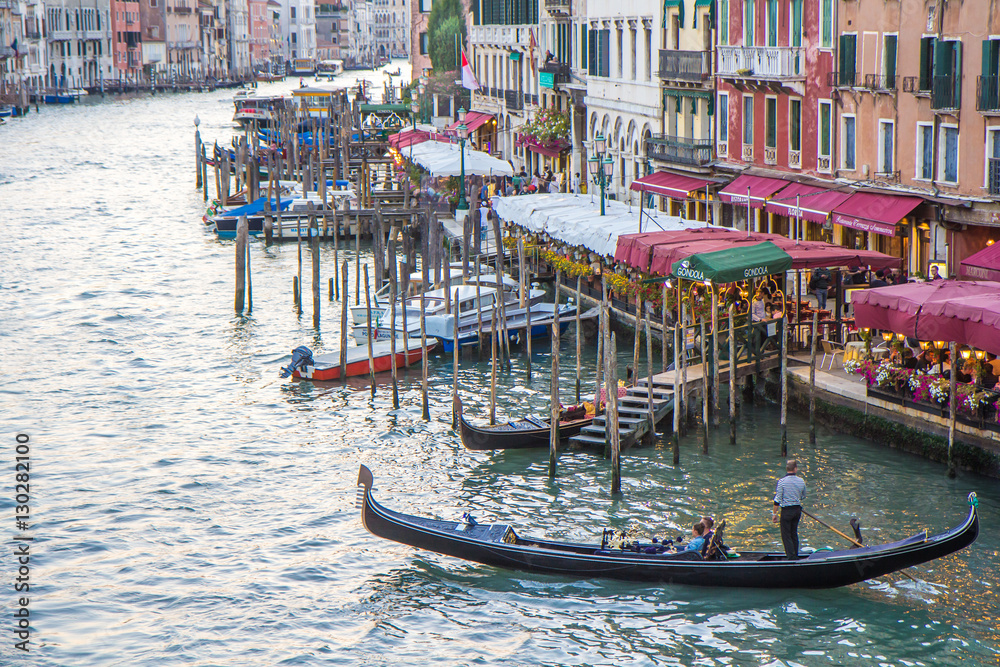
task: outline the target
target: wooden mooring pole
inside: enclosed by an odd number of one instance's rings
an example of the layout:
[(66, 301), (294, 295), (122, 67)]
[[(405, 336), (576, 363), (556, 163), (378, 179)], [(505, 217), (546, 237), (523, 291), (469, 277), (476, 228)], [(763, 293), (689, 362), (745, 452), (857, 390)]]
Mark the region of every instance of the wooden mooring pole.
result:
[(610, 410), (606, 417), (606, 427), (611, 430), (611, 437), (612, 495), (621, 495), (621, 482), (620, 437), (618, 415), (617, 369), (616, 356), (616, 335), (612, 332), (608, 358), (609, 362), (609, 382), (610, 390), (608, 394), (608, 403)]
[(736, 403), (737, 367), (735, 335), (734, 318), (734, 306), (730, 306), (728, 312), (728, 318), (729, 330), (728, 334), (729, 350), (729, 368), (730, 372), (729, 383), (729, 413), (730, 435), (730, 445), (736, 445)]
[(246, 262), (248, 238), (248, 225), (246, 217), (241, 215), (237, 223), (237, 228), (235, 252), (235, 293), (234, 310), (238, 313), (242, 313), (244, 309), (245, 299)]
[[(397, 270), (395, 258), (394, 244), (389, 246), (390, 317), (390, 342), (391, 364), (393, 409), (398, 411), (399, 407), (398, 382), (397, 339), (397, 325), (396, 321), (397, 307)], [(408, 349), (409, 339), (404, 320), (403, 356), (408, 359)]]
[(425, 421), (430, 421), (428, 393), (428, 361), (426, 331), (426, 320), (425, 316), (426, 306), (426, 289), (420, 291), (420, 313), (419, 317), (422, 354), (422, 383), (421, 387), (422, 395), (422, 416)]
[(818, 317), (818, 312), (814, 311), (813, 316), (811, 330), (810, 352), (809, 397), (809, 435), (810, 445), (815, 446), (816, 442), (815, 396), (816, 364)]
[(708, 433), (710, 425), (709, 410), (710, 399), (709, 394), (710, 390), (708, 360), (708, 355), (705, 320), (702, 316), (700, 323), (700, 328), (702, 360), (702, 411), (703, 427), (702, 431), (703, 437), (703, 454), (709, 454), (709, 442)]
[[(560, 347), (558, 307), (554, 314), (552, 325), (552, 343), (551, 347), (552, 359), (552, 374), (550, 382), (550, 439), (548, 475), (550, 479), (555, 479), (556, 470), (559, 440), (559, 417), (560, 413), (559, 392), (559, 361)], [(530, 337), (530, 323), (528, 323), (528, 334)], [(557, 278), (556, 289), (558, 289), (558, 276)]]
[(957, 476), (956, 465), (953, 454), (956, 429), (956, 408), (958, 401), (956, 394), (957, 389), (956, 374), (956, 343), (952, 340), (949, 344), (949, 351), (952, 368), (949, 381), (949, 415), (948, 438), (947, 463), (947, 477), (952, 478)]
[(320, 314), (321, 310), (320, 306), (321, 302), (320, 293), (321, 278), (320, 273), (320, 251), (318, 223), (316, 218), (311, 218), (309, 230), (311, 251), (312, 271), (312, 295), (313, 317), (313, 326), (316, 330), (320, 328)]
[(780, 419), (781, 453), (782, 458), (787, 457), (787, 370), (788, 348), (789, 339), (788, 336), (787, 315), (783, 314), (778, 324), (781, 328), (780, 337), (780, 343), (781, 347), (780, 356), (780, 371), (781, 375), (780, 382)]
[(681, 412), (680, 401), (680, 348), (682, 337), (680, 323), (678, 318), (673, 328), (674, 348), (674, 371), (673, 394), (673, 432), (672, 436), (673, 454), (673, 465), (676, 466), (680, 464), (680, 450), (679, 446), (680, 432), (680, 416)]
[(582, 322), (581, 317), (582, 303), (581, 299), (582, 283), (582, 276), (578, 275), (576, 288), (577, 294), (577, 300), (575, 317), (576, 325), (576, 366), (575, 389), (575, 404), (580, 405), (581, 389), (581, 369), (582, 347)]
[(341, 276), (344, 297), (341, 301), (340, 364), (340, 373), (339, 377), (342, 381), (346, 380), (346, 370), (347, 364), (346, 360), (347, 352), (348, 322), (348, 302), (347, 298), (348, 280), (348, 271), (349, 263), (345, 258), (342, 265)]
[(490, 335), (491, 343), (491, 369), (490, 392), (490, 426), (495, 425), (496, 421), (496, 390), (497, 368), (497, 308), (493, 307), (492, 312)]
[(367, 345), (369, 372), (371, 383), (371, 395), (373, 399), (376, 394), (376, 387), (373, 357), (373, 340), (378, 333), (372, 328), (371, 306), (368, 265), (364, 265), (364, 275), (366, 306), (367, 334)]

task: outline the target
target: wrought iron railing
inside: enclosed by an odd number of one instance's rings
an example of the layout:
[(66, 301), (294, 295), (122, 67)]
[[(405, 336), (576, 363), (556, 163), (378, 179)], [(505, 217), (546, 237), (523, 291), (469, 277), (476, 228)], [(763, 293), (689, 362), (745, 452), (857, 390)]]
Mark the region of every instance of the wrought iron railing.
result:
[(936, 109), (955, 109), (959, 108), (960, 101), (957, 94), (956, 85), (956, 79), (954, 75), (949, 74), (947, 75), (934, 75), (932, 78), (931, 101), (931, 108)]
[(670, 79), (699, 82), (708, 78), (710, 74), (710, 51), (686, 51), (659, 49), (659, 67), (658, 76), (662, 79)]
[(646, 153), (647, 159), (653, 159), (680, 164), (694, 166), (704, 166), (709, 164), (713, 161), (712, 148), (712, 141), (665, 135), (654, 135), (646, 139)]
[(988, 186), (989, 194), (995, 196), (1000, 196), (1000, 158), (989, 158), (987, 167), (988, 173)]
[(897, 86), (898, 77), (896, 75), (876, 74), (865, 74), (864, 87), (870, 90), (877, 91), (895, 91)]
[(1000, 111), (1000, 76), (994, 75), (985, 77), (980, 75), (977, 79), (977, 110), (982, 111)]
[(524, 95), (520, 91), (510, 90), (505, 90), (504, 95), (505, 103), (508, 110), (522, 110), (524, 107)]

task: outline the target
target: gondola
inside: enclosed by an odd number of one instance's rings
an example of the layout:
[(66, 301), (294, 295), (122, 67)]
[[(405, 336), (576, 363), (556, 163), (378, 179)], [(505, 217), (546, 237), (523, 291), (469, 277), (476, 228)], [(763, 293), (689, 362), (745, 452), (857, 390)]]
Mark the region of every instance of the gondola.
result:
[(719, 560), (703, 560), (697, 552), (651, 553), (651, 545), (634, 544), (622, 549), (610, 549), (606, 544), (592, 545), (521, 538), (508, 524), (479, 524), (466, 515), (462, 521), (446, 521), (408, 515), (386, 509), (372, 498), (373, 474), (361, 464), (358, 479), (358, 501), (363, 525), (373, 535), (411, 546), (487, 565), (528, 572), (577, 578), (605, 578), (662, 583), (718, 587), (781, 588), (819, 589), (845, 586), (877, 577), (954, 553), (974, 542), (979, 532), (976, 495), (969, 494), (969, 515), (961, 525), (939, 535), (929, 536), (925, 532), (888, 544), (833, 551), (815, 551), (796, 560), (787, 560), (783, 553), (741, 551), (738, 557)]
[[(468, 450), (479, 451), (502, 449), (517, 449), (543, 447), (549, 447), (551, 426), (549, 419), (541, 419), (529, 417), (490, 426), (476, 426), (468, 422), (462, 414), (460, 418), (460, 430), (462, 443)], [(593, 423), (593, 415), (575, 419), (560, 420), (559, 427), (560, 442), (580, 433), (583, 428)]]

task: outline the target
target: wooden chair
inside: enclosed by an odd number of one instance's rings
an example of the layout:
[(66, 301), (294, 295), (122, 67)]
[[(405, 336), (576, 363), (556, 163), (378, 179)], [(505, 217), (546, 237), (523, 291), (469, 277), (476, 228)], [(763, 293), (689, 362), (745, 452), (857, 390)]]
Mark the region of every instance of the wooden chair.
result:
[(823, 351), (823, 355), (820, 366), (821, 370), (824, 366), (827, 358), (830, 358), (829, 370), (832, 370), (835, 361), (838, 355), (844, 355), (845, 351), (844, 344), (826, 339), (821, 339), (820, 341)]

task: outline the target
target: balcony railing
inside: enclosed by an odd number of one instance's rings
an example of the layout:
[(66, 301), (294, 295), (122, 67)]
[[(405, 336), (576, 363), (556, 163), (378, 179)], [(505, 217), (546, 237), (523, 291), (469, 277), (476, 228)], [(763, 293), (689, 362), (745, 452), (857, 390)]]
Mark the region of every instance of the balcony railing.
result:
[(9, 58), (14, 56), (14, 50), (11, 46), (7, 45), (0, 44), (0, 58)]
[(539, 71), (545, 73), (550, 73), (554, 75), (553, 81), (555, 85), (570, 83), (570, 66), (568, 63), (554, 62), (550, 62), (540, 66)]
[(717, 72), (721, 76), (733, 78), (745, 78), (775, 80), (804, 79), (804, 49), (800, 47), (761, 47), (719, 46)]
[(177, 5), (172, 7), (168, 7), (168, 10), (178, 14), (189, 14), (192, 12), (192, 8), (187, 6), (181, 5)]
[(504, 95), (505, 103), (508, 110), (522, 110), (524, 107), (524, 96), (520, 91), (510, 90), (505, 90)]
[(665, 135), (653, 135), (646, 140), (646, 153), (647, 159), (654, 159), (677, 164), (696, 166), (705, 166), (713, 162), (712, 147), (712, 141)]
[(568, 15), (570, 11), (570, 0), (545, 0), (544, 5), (547, 11), (551, 14)]
[(896, 90), (898, 83), (898, 77), (894, 75), (876, 74), (865, 74), (864, 87), (873, 91), (887, 92)]
[(1000, 76), (993, 76), (986, 77), (982, 76), (977, 77), (977, 110), (981, 111), (994, 112), (1000, 111)]
[(988, 184), (989, 194), (995, 196), (1000, 196), (1000, 158), (989, 158), (987, 167), (988, 171)]
[(471, 26), (469, 36), (470, 43), (481, 45), (514, 46), (529, 46), (529, 29), (534, 26), (500, 25), (481, 25), (477, 26)]
[(955, 76), (950, 75), (934, 75), (932, 78), (931, 101), (931, 108), (936, 109), (958, 109), (960, 101), (957, 94), (955, 83)]
[(827, 84), (833, 88), (854, 88), (857, 84), (857, 72), (835, 71), (827, 72)]
[(704, 51), (686, 51), (659, 49), (659, 66), (658, 75), (660, 79), (665, 79), (700, 82), (708, 78), (710, 73), (710, 52)]
[(930, 78), (923, 76), (909, 76), (907, 77), (903, 77), (903, 91), (908, 93), (919, 94), (930, 93)]

